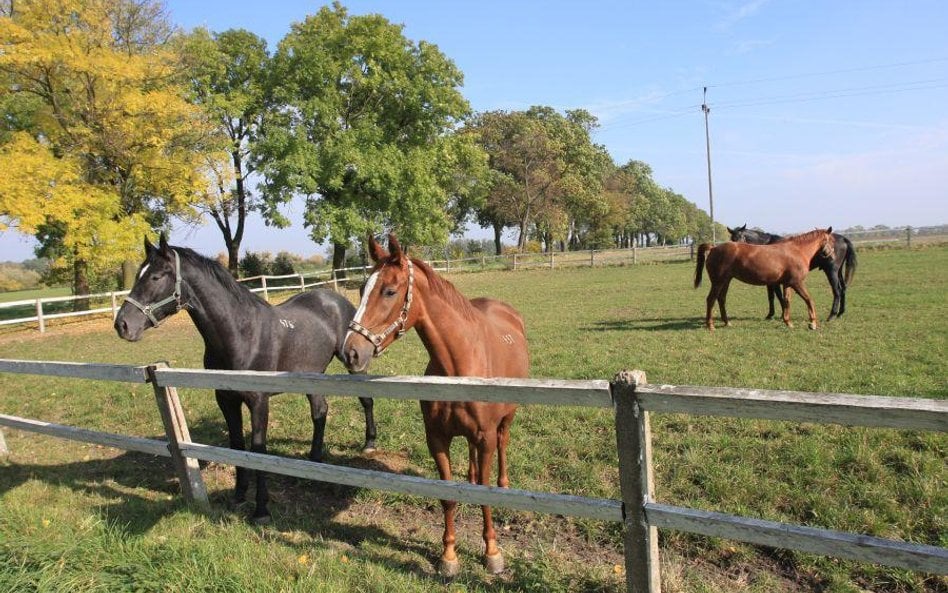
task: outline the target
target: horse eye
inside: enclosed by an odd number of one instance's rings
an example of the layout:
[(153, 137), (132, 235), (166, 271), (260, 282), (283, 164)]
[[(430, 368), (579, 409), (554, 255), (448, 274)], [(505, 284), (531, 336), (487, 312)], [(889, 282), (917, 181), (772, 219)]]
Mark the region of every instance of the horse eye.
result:
[(394, 288), (390, 287), (386, 287), (383, 291), (383, 295), (387, 297), (392, 297), (396, 295), (398, 291)]

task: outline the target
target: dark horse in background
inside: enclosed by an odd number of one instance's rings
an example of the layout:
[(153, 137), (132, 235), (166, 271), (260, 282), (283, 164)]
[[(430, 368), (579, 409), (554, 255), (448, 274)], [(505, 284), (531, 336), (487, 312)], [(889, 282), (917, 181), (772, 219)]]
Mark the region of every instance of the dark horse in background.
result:
[[(810, 270), (820, 268), (825, 274), (829, 282), (834, 297), (832, 306), (827, 321), (840, 316), (845, 312), (847, 287), (851, 283), (857, 266), (856, 253), (852, 242), (846, 237), (837, 233), (833, 233), (835, 244), (834, 257), (830, 258), (820, 252), (810, 261)], [(731, 241), (762, 245), (771, 244), (783, 240), (783, 236), (756, 230), (748, 230), (746, 223), (742, 227), (732, 228), (728, 227)], [(769, 312), (766, 319), (772, 319), (774, 315), (774, 300), (775, 296), (782, 302), (783, 297), (778, 285), (768, 285)]]
[[(314, 290), (301, 293), (278, 305), (272, 306), (235, 280), (223, 266), (186, 248), (169, 246), (163, 234), (157, 248), (145, 239), (146, 258), (139, 269), (137, 281), (119, 311), (114, 326), (120, 337), (129, 341), (140, 340), (145, 329), (157, 326), (165, 319), (183, 309), (187, 310), (205, 342), (204, 368), (223, 370), (302, 371), (324, 372), (334, 356), (344, 362), (342, 347), (355, 308), (346, 298), (327, 290)], [(226, 421), (231, 449), (245, 450), (241, 404), (249, 407), (251, 424), (251, 451), (265, 454), (270, 393), (216, 390), (216, 399)], [(313, 424), (313, 433), (309, 459), (321, 462), (328, 404), (324, 395), (308, 394)], [(261, 524), (269, 522), (268, 495), (265, 473), (257, 472), (256, 504), (252, 520)], [(376, 435), (372, 398), (359, 398), (365, 413), (366, 426), (364, 451), (374, 450)], [(236, 467), (235, 502), (244, 502), (249, 485), (249, 469)]]
[(729, 285), (734, 278), (746, 283), (756, 285), (782, 285), (784, 293), (782, 298), (783, 320), (788, 327), (792, 327), (790, 316), (790, 292), (791, 288), (800, 295), (807, 305), (810, 329), (817, 329), (817, 321), (812, 299), (805, 285), (810, 262), (820, 251), (827, 257), (833, 257), (835, 240), (830, 227), (788, 237), (782, 241), (767, 245), (760, 245), (738, 242), (729, 242), (716, 245), (706, 243), (699, 246), (694, 285), (696, 289), (701, 284), (703, 268), (706, 268), (712, 286), (707, 297), (706, 324), (709, 330), (715, 330), (712, 315), (714, 301), (718, 302), (721, 316), (726, 326), (730, 323), (726, 310), (726, 298)]

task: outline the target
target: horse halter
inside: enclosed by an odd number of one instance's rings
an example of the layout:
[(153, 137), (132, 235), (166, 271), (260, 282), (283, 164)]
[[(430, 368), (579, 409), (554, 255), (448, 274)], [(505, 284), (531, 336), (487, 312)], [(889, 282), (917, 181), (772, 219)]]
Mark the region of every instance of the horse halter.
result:
[(173, 301), (176, 305), (175, 314), (188, 305), (181, 302), (181, 284), (180, 261), (177, 251), (172, 250), (175, 260), (175, 287), (173, 293), (169, 296), (159, 301), (150, 303), (144, 305), (128, 296), (124, 300), (136, 307), (150, 320), (154, 327), (158, 327), (164, 320), (171, 316), (170, 315), (160, 320), (155, 317), (154, 312), (161, 307)]
[(408, 286), (405, 301), (398, 317), (381, 334), (375, 334), (369, 329), (359, 323), (354, 318), (349, 324), (349, 329), (361, 335), (371, 342), (374, 346), (373, 356), (378, 357), (381, 353), (383, 349), (382, 344), (388, 336), (397, 330), (396, 339), (400, 338), (407, 332), (406, 325), (413, 298), (413, 292), (414, 276), (413, 265), (410, 259), (408, 259)]

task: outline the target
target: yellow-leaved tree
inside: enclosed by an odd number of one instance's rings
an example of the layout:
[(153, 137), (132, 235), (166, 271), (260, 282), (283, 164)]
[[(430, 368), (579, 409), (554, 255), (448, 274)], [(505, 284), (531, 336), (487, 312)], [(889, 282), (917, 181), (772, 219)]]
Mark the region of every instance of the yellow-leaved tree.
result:
[(215, 142), (206, 115), (186, 100), (170, 42), (173, 32), (160, 2), (144, 0), (0, 0), (0, 167), (0, 223), (38, 237), (42, 254), (53, 258), (55, 267), (71, 270), (74, 293), (88, 294), (91, 280), (103, 286), (111, 281), (123, 260), (139, 260), (142, 236), (166, 225), (170, 216), (197, 217), (194, 202), (205, 193), (204, 155)]

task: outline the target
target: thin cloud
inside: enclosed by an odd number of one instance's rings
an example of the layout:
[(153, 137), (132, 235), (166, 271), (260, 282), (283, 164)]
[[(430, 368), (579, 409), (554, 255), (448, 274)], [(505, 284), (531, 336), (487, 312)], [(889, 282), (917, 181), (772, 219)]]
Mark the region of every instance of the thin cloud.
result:
[(751, 0), (736, 7), (729, 12), (718, 22), (716, 26), (721, 29), (728, 29), (740, 22), (754, 15), (766, 4), (771, 0)]

